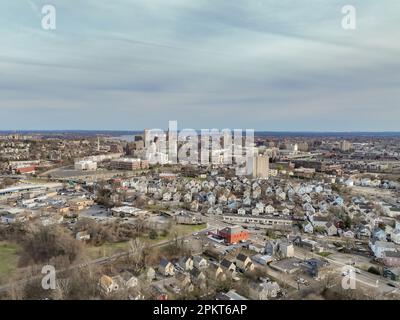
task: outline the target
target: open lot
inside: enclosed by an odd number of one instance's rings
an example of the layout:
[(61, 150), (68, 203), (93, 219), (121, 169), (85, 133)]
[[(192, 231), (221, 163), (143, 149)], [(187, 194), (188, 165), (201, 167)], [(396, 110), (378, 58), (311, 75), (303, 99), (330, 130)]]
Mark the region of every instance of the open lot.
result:
[(9, 243), (7, 242), (0, 242), (0, 283), (4, 282), (8, 276), (10, 276), (14, 270), (16, 270), (18, 262), (18, 253), (19, 249), (20, 249), (18, 245)]
[[(175, 236), (180, 237), (192, 234), (202, 230), (207, 226), (203, 224), (201, 225), (176, 225), (172, 227), (168, 234), (164, 236), (160, 233), (156, 239), (150, 239), (148, 235), (144, 235), (140, 237), (141, 240), (149, 245), (154, 245), (174, 239)], [(100, 246), (94, 246), (88, 245), (87, 250), (89, 257), (94, 258), (92, 259), (103, 257), (110, 256), (117, 253), (122, 252), (129, 250), (129, 241), (124, 242), (106, 243)], [(199, 249), (199, 245), (194, 239), (188, 238), (190, 239), (185, 240), (188, 245), (192, 246), (195, 251)]]
[(395, 204), (398, 199), (398, 192), (394, 190), (370, 187), (355, 186), (350, 188), (352, 195), (358, 196), (357, 195), (363, 196), (369, 198), (373, 200), (382, 201), (388, 201), (386, 202)]

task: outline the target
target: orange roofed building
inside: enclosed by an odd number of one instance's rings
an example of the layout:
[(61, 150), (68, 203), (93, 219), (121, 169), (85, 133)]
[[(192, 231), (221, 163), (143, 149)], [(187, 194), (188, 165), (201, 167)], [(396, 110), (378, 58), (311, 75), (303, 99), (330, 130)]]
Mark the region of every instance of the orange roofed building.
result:
[(249, 239), (249, 233), (240, 226), (230, 226), (218, 231), (218, 235), (223, 238), (224, 238), (225, 242), (232, 244), (237, 243), (243, 240), (244, 241)]

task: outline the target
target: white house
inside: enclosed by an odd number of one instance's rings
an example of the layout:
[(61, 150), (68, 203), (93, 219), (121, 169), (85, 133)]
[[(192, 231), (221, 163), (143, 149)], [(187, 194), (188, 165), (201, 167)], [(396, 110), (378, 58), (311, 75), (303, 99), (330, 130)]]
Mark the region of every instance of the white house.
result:
[(384, 252), (390, 251), (392, 252), (396, 252), (396, 246), (395, 244), (391, 242), (381, 241), (370, 241), (369, 244), (370, 247), (372, 251), (373, 251), (376, 258), (383, 258), (384, 256)]
[(185, 271), (192, 270), (194, 266), (194, 264), (193, 259), (190, 257), (183, 257), (179, 260), (179, 264)]
[(269, 205), (265, 207), (265, 213), (267, 214), (271, 214), (275, 212), (275, 208), (271, 205)]
[(313, 225), (310, 223), (309, 223), (305, 225), (304, 228), (304, 232), (307, 233), (313, 233)]
[(256, 205), (256, 207), (259, 211), (260, 214), (264, 212), (265, 205), (261, 202), (258, 202)]
[(280, 292), (280, 288), (278, 284), (275, 282), (267, 282), (259, 283), (251, 282), (249, 286), (249, 297), (254, 300), (268, 300), (268, 299), (277, 297), (278, 293)]
[(198, 269), (204, 269), (208, 267), (208, 263), (207, 260), (202, 257), (197, 255), (193, 257), (193, 266)]

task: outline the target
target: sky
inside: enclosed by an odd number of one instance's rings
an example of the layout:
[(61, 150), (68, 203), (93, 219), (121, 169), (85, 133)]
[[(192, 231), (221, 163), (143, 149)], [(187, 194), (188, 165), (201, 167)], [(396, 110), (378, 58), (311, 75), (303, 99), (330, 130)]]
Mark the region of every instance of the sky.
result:
[[(246, 0), (19, 0), (1, 1), (0, 20), (0, 130), (61, 130), (66, 129), (139, 130), (145, 128), (167, 128), (169, 119), (178, 121), (178, 128), (234, 128), (273, 131), (400, 131), (400, 1), (396, 0)], [(56, 30), (42, 29), (42, 6), (51, 3), (56, 9)], [(349, 4), (356, 8), (356, 30), (342, 29), (342, 7)]]

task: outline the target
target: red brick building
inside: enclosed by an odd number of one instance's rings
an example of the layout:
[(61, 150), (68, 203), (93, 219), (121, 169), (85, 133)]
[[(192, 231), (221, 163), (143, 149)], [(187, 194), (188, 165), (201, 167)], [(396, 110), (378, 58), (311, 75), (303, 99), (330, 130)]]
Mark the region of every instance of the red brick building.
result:
[(223, 238), (228, 244), (232, 244), (240, 242), (242, 240), (248, 240), (249, 238), (249, 233), (245, 230), (241, 229), (243, 228), (239, 226), (230, 226), (232, 227), (227, 227), (223, 229), (218, 231), (218, 235)]
[(22, 167), (15, 169), (15, 172), (18, 174), (24, 174), (33, 173), (31, 174), (35, 173), (36, 167), (37, 166), (31, 165), (33, 166)]

